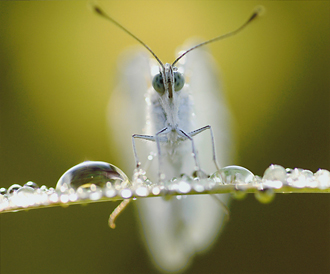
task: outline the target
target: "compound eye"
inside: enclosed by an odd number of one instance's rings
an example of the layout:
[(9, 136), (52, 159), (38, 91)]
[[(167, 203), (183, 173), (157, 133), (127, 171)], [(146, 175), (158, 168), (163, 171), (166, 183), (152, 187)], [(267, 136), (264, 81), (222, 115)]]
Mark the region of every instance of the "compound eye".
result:
[(184, 77), (181, 73), (177, 72), (174, 72), (174, 87), (175, 91), (178, 91), (182, 89), (184, 85), (185, 81)]
[(165, 91), (165, 89), (162, 75), (161, 74), (160, 72), (159, 74), (155, 75), (153, 79), (152, 84), (153, 87), (158, 93), (163, 94)]

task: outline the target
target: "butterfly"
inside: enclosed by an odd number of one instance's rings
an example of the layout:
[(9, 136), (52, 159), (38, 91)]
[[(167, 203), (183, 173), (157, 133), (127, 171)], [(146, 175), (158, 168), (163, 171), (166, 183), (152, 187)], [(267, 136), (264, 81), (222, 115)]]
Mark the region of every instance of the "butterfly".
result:
[[(129, 49), (119, 59), (119, 72), (118, 85), (111, 97), (108, 109), (108, 123), (114, 140), (125, 162), (121, 165), (127, 170), (142, 167), (148, 162), (147, 176), (150, 181), (162, 183), (165, 179), (182, 178), (192, 179), (191, 174), (200, 179), (213, 171), (231, 162), (233, 149), (230, 116), (218, 79), (218, 73), (215, 61), (204, 45), (235, 34), (241, 30), (256, 18), (260, 12), (259, 8), (241, 27), (232, 32), (201, 43), (189, 41), (177, 52), (178, 58), (171, 64), (163, 64), (157, 56), (147, 45), (95, 5), (95, 11), (116, 25), (140, 43), (145, 49)], [(224, 206), (229, 200), (228, 195), (205, 195), (176, 196), (168, 200), (164, 197), (141, 199), (136, 201), (141, 222), (141, 226), (147, 247), (157, 267), (167, 271), (178, 271), (188, 266), (194, 254), (202, 252), (212, 244), (220, 231), (226, 214), (219, 202)], [(134, 153), (135, 161), (130, 161)], [(133, 142), (133, 153), (130, 143)]]

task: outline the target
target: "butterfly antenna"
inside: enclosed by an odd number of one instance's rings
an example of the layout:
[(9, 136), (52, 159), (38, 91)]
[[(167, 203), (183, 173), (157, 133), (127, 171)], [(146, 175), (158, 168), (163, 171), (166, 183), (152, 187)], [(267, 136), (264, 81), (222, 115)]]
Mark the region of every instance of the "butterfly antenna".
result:
[(195, 49), (210, 43), (232, 36), (236, 34), (242, 30), (248, 25), (263, 12), (264, 8), (263, 7), (259, 7), (255, 9), (255, 10), (248, 20), (245, 23), (235, 30), (225, 34), (206, 41), (199, 44), (189, 49), (179, 56), (172, 64), (173, 67), (183, 56), (184, 56), (191, 51)]
[(112, 18), (107, 14), (98, 6), (95, 4), (93, 4), (92, 7), (95, 12), (99, 15), (103, 17), (111, 22), (128, 34), (128, 35), (132, 37), (145, 47), (155, 58), (161, 66), (164, 71), (164, 66), (163, 64), (153, 51), (141, 40), (124, 27), (119, 23)]

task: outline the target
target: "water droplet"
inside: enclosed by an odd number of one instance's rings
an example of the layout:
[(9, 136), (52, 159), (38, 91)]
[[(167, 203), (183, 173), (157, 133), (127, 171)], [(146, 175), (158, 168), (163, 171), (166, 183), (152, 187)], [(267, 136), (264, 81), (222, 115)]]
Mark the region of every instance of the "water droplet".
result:
[(64, 194), (61, 194), (59, 198), (61, 203), (62, 203), (62, 204), (62, 206), (64, 206), (63, 203), (64, 204), (68, 203), (69, 201), (69, 195), (66, 193), (62, 193)]
[(70, 202), (74, 202), (77, 201), (78, 197), (77, 193), (73, 190), (75, 189), (70, 189), (69, 192), (69, 198)]
[(37, 187), (39, 186), (35, 183), (31, 181), (28, 181), (25, 185), (24, 183), (24, 187), (29, 187), (35, 189), (39, 188)]
[(154, 188), (153, 186), (151, 193), (152, 191), (152, 194), (156, 196), (160, 194), (161, 192), (161, 188), (159, 186), (155, 186)]
[(8, 194), (12, 194), (18, 190), (18, 189), (22, 188), (22, 186), (18, 184), (14, 184), (8, 188), (7, 193)]
[(47, 192), (49, 195), (55, 192), (55, 189), (52, 187), (50, 187)]
[(31, 188), (32, 187), (23, 186), (15, 192), (12, 194), (15, 194), (11, 196), (11, 200), (19, 207), (26, 207), (34, 205), (36, 202), (36, 200), (34, 196), (35, 189)]
[(198, 181), (194, 181), (192, 184), (193, 189), (197, 192), (201, 192), (205, 191), (205, 188), (203, 184), (202, 184)]
[(315, 188), (318, 186), (316, 181), (314, 179), (314, 175), (312, 171), (308, 170), (303, 170), (302, 173), (305, 179), (306, 184), (305, 182), (306, 187)]
[(9, 201), (7, 195), (7, 194), (3, 195), (0, 195), (0, 212), (4, 210), (6, 210), (9, 205)]
[(191, 190), (191, 183), (190, 185), (187, 181), (183, 180), (180, 180), (179, 184), (178, 182), (178, 191), (181, 193), (189, 193)]
[(7, 189), (3, 187), (1, 188), (0, 189), (0, 195), (4, 195), (7, 194)]
[(88, 189), (79, 187), (76, 192), (76, 193), (81, 200), (88, 199), (89, 197), (89, 193), (90, 191)]
[(271, 188), (262, 188), (264, 189), (260, 189), (256, 192), (255, 193), (255, 198), (260, 202), (266, 204), (264, 203), (269, 203), (274, 200), (275, 194), (275, 193), (273, 189)]
[(294, 168), (296, 169), (291, 169), (287, 176), (288, 176), (287, 181), (287, 183), (291, 186), (298, 188), (302, 188), (306, 187), (306, 182), (307, 184), (306, 178), (303, 172), (303, 169), (302, 169)]
[(163, 173), (162, 172), (159, 176), (159, 180), (161, 181), (165, 180), (165, 174)]
[(136, 195), (141, 196), (139, 197), (144, 197), (149, 195), (149, 191), (147, 187), (143, 186), (138, 187), (135, 191)]
[(146, 171), (140, 168), (134, 170), (133, 177), (132, 181), (133, 185), (137, 187), (143, 185), (151, 185), (151, 184), (150, 180), (146, 177)]
[(47, 192), (48, 190), (47, 186), (43, 185), (40, 187), (40, 190), (43, 192)]
[(185, 174), (181, 174), (181, 176), (177, 178), (175, 177), (170, 180), (171, 181), (166, 181), (164, 184), (164, 188), (165, 192), (169, 191), (170, 192), (177, 192), (183, 194), (189, 193), (192, 189), (193, 185), (200, 184), (201, 184), (200, 178), (196, 177), (197, 178), (194, 178)]
[(52, 203), (58, 203), (59, 201), (59, 197), (58, 193), (54, 192), (56, 193), (51, 194), (49, 198), (49, 201)]
[(49, 196), (50, 195), (53, 193), (54, 193), (54, 188), (52, 188), (53, 190), (53, 192), (46, 192), (42, 190), (39, 188), (40, 189), (36, 189), (34, 193), (35, 203), (41, 205), (48, 205), (50, 203)]
[[(100, 199), (101, 198), (103, 193), (102, 192), (102, 188), (94, 184), (92, 184), (91, 186), (90, 184), (89, 191), (89, 199), (94, 200), (95, 200), (95, 201)], [(79, 188), (83, 188), (81, 187), (83, 186), (79, 187)]]
[(321, 189), (325, 189), (330, 187), (330, 172), (326, 170), (322, 169), (319, 169), (315, 174), (315, 179), (316, 179), (318, 183), (318, 187)]
[(286, 179), (287, 173), (286, 169), (279, 165), (270, 165), (272, 166), (268, 167), (264, 173), (263, 178), (265, 180), (276, 181), (280, 181), (284, 183), (286, 182)]
[(131, 197), (132, 195), (132, 191), (129, 189), (123, 189), (120, 194), (121, 194), (121, 197), (125, 199), (127, 199)]
[(247, 196), (247, 191), (246, 193), (245, 189), (237, 188), (236, 187), (233, 193), (233, 197), (238, 200), (242, 200), (243, 199)]
[[(124, 188), (130, 185), (129, 181), (125, 173), (115, 166), (105, 162), (97, 161), (85, 161), (71, 168), (63, 174), (57, 183), (56, 189), (60, 189), (66, 186), (73, 189), (84, 188), (88, 190), (93, 192), (92, 185), (94, 185), (100, 188), (105, 188), (108, 182), (117, 189), (118, 188)], [(99, 189), (95, 189), (96, 193)]]
[(312, 172), (308, 170), (304, 170), (299, 168), (294, 168), (296, 169), (290, 169), (289, 172), (287, 168), (287, 181), (288, 185), (298, 188), (302, 188), (309, 187), (313, 188), (317, 187), (317, 183), (314, 179), (313, 174)]
[(291, 168), (285, 168), (285, 169), (287, 173), (288, 174), (289, 174), (294, 170)]
[(220, 169), (220, 175), (218, 171), (211, 175), (211, 179), (215, 180), (221, 184), (233, 184), (244, 185), (252, 183), (253, 181), (254, 176), (252, 172), (245, 168), (240, 166), (236, 166), (235, 165), (231, 166), (228, 166)]
[(21, 187), (21, 188), (17, 190), (17, 194), (22, 194), (20, 195), (24, 194), (25, 195), (34, 194), (34, 190), (35, 191), (33, 188), (26, 186), (25, 186)]
[(116, 196), (117, 192), (115, 188), (111, 185), (112, 184), (108, 182), (106, 185), (106, 189), (105, 187), (104, 192), (105, 196), (110, 198)]

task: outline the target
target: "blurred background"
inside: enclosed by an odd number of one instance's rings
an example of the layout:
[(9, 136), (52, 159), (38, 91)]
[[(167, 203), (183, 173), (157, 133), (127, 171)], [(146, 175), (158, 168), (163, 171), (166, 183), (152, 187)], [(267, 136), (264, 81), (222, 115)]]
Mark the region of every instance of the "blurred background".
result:
[[(247, 19), (256, 5), (265, 5), (266, 14), (237, 36), (211, 45), (211, 50), (222, 71), (221, 78), (236, 124), (237, 157), (234, 163), (246, 167), (259, 176), (271, 164), (309, 169), (314, 172), (319, 168), (330, 169), (330, 115), (329, 111), (330, 73), (330, 1), (132, 1), (99, 1), (105, 10), (150, 46), (163, 62), (173, 62), (175, 48), (194, 35), (208, 39), (235, 29)], [(116, 85), (116, 73), (120, 54), (126, 47), (138, 44), (133, 39), (111, 24), (90, 11), (85, 1), (0, 1), (0, 187), (7, 187), (14, 183), (23, 184), (30, 180), (40, 185), (55, 186), (58, 179), (67, 169), (84, 160), (98, 160), (118, 164), (121, 158), (110, 138), (106, 126), (106, 109), (110, 94)], [(0, 273), (158, 273), (149, 259), (139, 234), (136, 212), (131, 205), (120, 217), (115, 230), (108, 229), (107, 218), (117, 204), (111, 202), (64, 208), (52, 208), (0, 215), (1, 242)], [(218, 240), (210, 251), (196, 258), (186, 273), (330, 273), (330, 196), (321, 194), (277, 195), (272, 203), (266, 205), (258, 203), (251, 194), (245, 200), (232, 202), (230, 219)]]

